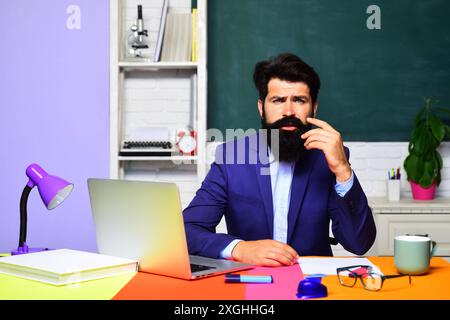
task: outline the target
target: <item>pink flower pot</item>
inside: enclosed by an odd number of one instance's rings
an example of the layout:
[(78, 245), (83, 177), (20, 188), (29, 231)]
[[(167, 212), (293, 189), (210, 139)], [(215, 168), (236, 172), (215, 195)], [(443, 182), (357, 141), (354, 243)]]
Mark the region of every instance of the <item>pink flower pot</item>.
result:
[(418, 200), (433, 200), (435, 196), (436, 185), (436, 181), (428, 188), (424, 188), (418, 184), (412, 181), (410, 181), (412, 191), (413, 199)]

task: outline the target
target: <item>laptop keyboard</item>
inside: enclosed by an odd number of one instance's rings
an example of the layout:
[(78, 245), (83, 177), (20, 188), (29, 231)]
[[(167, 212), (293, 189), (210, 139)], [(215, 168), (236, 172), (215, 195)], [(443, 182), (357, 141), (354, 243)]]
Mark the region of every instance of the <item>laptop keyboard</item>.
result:
[(192, 273), (206, 270), (215, 269), (215, 267), (202, 265), (192, 264), (190, 264), (191, 270)]

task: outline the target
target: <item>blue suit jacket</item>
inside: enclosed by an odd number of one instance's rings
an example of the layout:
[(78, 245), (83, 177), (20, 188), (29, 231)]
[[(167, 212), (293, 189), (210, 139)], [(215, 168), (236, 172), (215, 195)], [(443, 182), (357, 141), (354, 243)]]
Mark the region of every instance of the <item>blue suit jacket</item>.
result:
[[(266, 174), (269, 169), (267, 153), (264, 143), (255, 145), (252, 138), (259, 140), (257, 135), (219, 145), (216, 151), (216, 159), (196, 195), (184, 212), (185, 227), (190, 254), (219, 258), (222, 250), (234, 239), (252, 240), (273, 239), (273, 207), (270, 175)], [(287, 243), (291, 246), (302, 256), (314, 255), (319, 256), (332, 256), (329, 238), (329, 224), (331, 218), (334, 237), (347, 250), (358, 255), (364, 254), (373, 244), (376, 234), (376, 230), (371, 210), (368, 206), (366, 197), (356, 177), (352, 187), (343, 198), (335, 192), (335, 176), (329, 169), (323, 152), (319, 150), (310, 150), (305, 157), (296, 163), (291, 188), (291, 198), (288, 216), (288, 228)], [(225, 216), (228, 234), (216, 234), (215, 229), (224, 214)], [(345, 149), (348, 157), (348, 148)]]

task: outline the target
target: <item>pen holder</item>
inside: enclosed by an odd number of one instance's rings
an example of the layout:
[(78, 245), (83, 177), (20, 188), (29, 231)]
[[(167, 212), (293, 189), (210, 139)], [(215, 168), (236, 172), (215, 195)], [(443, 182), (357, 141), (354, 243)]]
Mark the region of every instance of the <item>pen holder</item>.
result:
[(399, 201), (400, 199), (400, 180), (387, 180), (387, 195), (388, 201)]

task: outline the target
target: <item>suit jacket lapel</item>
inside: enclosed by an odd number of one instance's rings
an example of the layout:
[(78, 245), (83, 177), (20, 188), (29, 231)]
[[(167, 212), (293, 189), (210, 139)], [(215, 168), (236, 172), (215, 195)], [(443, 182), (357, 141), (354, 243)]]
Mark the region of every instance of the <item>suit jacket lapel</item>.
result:
[(313, 154), (298, 162), (297, 162), (295, 166), (291, 188), (290, 205), (288, 215), (288, 228), (287, 243), (290, 243), (291, 237), (292, 237), (295, 226), (304, 197), (305, 192), (307, 188), (309, 182), (309, 178), (312, 170), (314, 156)]
[(250, 145), (250, 153), (254, 152), (257, 154), (253, 154), (253, 159), (257, 159), (255, 167), (255, 171), (256, 177), (258, 184), (261, 197), (264, 207), (264, 211), (266, 216), (268, 225), (269, 233), (268, 237), (271, 238), (273, 237), (273, 221), (274, 217), (273, 210), (273, 202), (271, 182), (269, 158), (267, 144), (267, 139), (264, 133), (260, 132), (257, 136), (258, 145)]
[(271, 183), (270, 168), (270, 164), (262, 164), (258, 162), (255, 167), (256, 169), (255, 174), (256, 174), (262, 201), (263, 199), (264, 209), (269, 227), (270, 239), (273, 235), (273, 221), (274, 217), (273, 212), (273, 201)]

